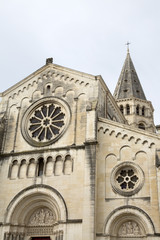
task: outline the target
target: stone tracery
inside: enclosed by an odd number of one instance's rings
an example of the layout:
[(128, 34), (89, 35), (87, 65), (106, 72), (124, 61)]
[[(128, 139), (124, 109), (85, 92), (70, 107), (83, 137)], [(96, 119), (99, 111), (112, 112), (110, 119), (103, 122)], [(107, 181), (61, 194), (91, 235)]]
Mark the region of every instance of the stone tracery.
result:
[(69, 124), (70, 120), (70, 111), (69, 107), (66, 102), (63, 101), (57, 98), (51, 97), (46, 97), (42, 99), (41, 99), (36, 102), (33, 103), (26, 111), (22, 119), (21, 126), (22, 135), (28, 143), (34, 146), (38, 146), (38, 147), (50, 145), (52, 143), (62, 136), (62, 135), (66, 130)]
[(57, 136), (60, 132), (60, 131), (64, 124), (64, 121), (65, 113), (63, 113), (61, 107), (57, 106), (54, 104), (45, 104), (34, 111), (30, 118), (30, 123), (29, 130), (31, 133), (32, 137), (40, 141), (49, 140), (53, 139), (56, 134)]

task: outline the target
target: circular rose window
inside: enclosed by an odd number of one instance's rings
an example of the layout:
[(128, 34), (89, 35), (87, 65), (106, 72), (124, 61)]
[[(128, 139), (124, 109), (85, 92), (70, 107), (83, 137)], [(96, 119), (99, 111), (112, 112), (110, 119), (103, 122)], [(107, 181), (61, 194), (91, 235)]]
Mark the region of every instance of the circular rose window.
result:
[(26, 111), (22, 120), (22, 132), (23, 136), (31, 145), (38, 146), (45, 146), (50, 144), (56, 141), (64, 132), (68, 126), (70, 119), (70, 113), (69, 108), (66, 103), (65, 104), (62, 100), (55, 98), (46, 98), (38, 101), (31, 105), (31, 107)]
[(126, 196), (130, 196), (136, 193), (140, 190), (143, 185), (144, 181), (144, 174), (141, 168), (137, 165), (131, 162), (123, 162), (114, 168), (111, 174), (111, 184), (114, 190), (120, 194)]

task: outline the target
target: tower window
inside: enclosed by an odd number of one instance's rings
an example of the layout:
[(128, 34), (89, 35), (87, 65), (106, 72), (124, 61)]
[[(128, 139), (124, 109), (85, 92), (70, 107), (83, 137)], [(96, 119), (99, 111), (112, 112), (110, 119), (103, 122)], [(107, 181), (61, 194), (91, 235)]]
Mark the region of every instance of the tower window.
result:
[(124, 111), (123, 105), (120, 105), (120, 110), (123, 115)]
[(139, 105), (137, 105), (136, 110), (136, 114), (139, 115)]
[(141, 122), (138, 126), (138, 128), (145, 130), (145, 125), (142, 123)]
[(128, 103), (126, 106), (126, 112), (128, 116), (130, 113), (130, 107)]
[(44, 161), (43, 158), (40, 158), (38, 161), (38, 176), (42, 176), (43, 174), (44, 165)]
[(145, 107), (143, 105), (142, 110), (142, 116), (145, 116)]

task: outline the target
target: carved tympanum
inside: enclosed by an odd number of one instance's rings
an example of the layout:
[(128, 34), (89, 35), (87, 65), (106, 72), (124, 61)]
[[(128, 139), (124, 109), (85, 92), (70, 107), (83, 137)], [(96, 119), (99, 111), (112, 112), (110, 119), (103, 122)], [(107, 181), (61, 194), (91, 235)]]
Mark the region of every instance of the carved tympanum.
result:
[(139, 226), (136, 222), (132, 221), (128, 221), (128, 222), (123, 223), (119, 230), (118, 235), (121, 236), (130, 236), (130, 237), (134, 236), (138, 236), (142, 235), (141, 230)]
[(47, 208), (43, 208), (36, 210), (32, 215), (30, 218), (29, 222), (29, 226), (48, 226), (53, 225), (56, 220), (56, 215), (52, 211)]

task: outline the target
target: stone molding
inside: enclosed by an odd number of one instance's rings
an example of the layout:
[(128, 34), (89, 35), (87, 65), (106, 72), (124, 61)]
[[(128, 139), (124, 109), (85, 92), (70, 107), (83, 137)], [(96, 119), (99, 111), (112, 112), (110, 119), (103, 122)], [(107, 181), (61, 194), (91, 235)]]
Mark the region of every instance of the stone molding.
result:
[(118, 235), (118, 231), (120, 227), (124, 222), (129, 221), (135, 221), (141, 228), (141, 232), (143, 236), (150, 235), (155, 235), (155, 228), (153, 222), (147, 213), (145, 212), (141, 209), (137, 207), (130, 205), (126, 206), (124, 206), (117, 208), (110, 213), (106, 219), (105, 223), (104, 224), (103, 234), (106, 236), (106, 235), (111, 236), (116, 236)]

